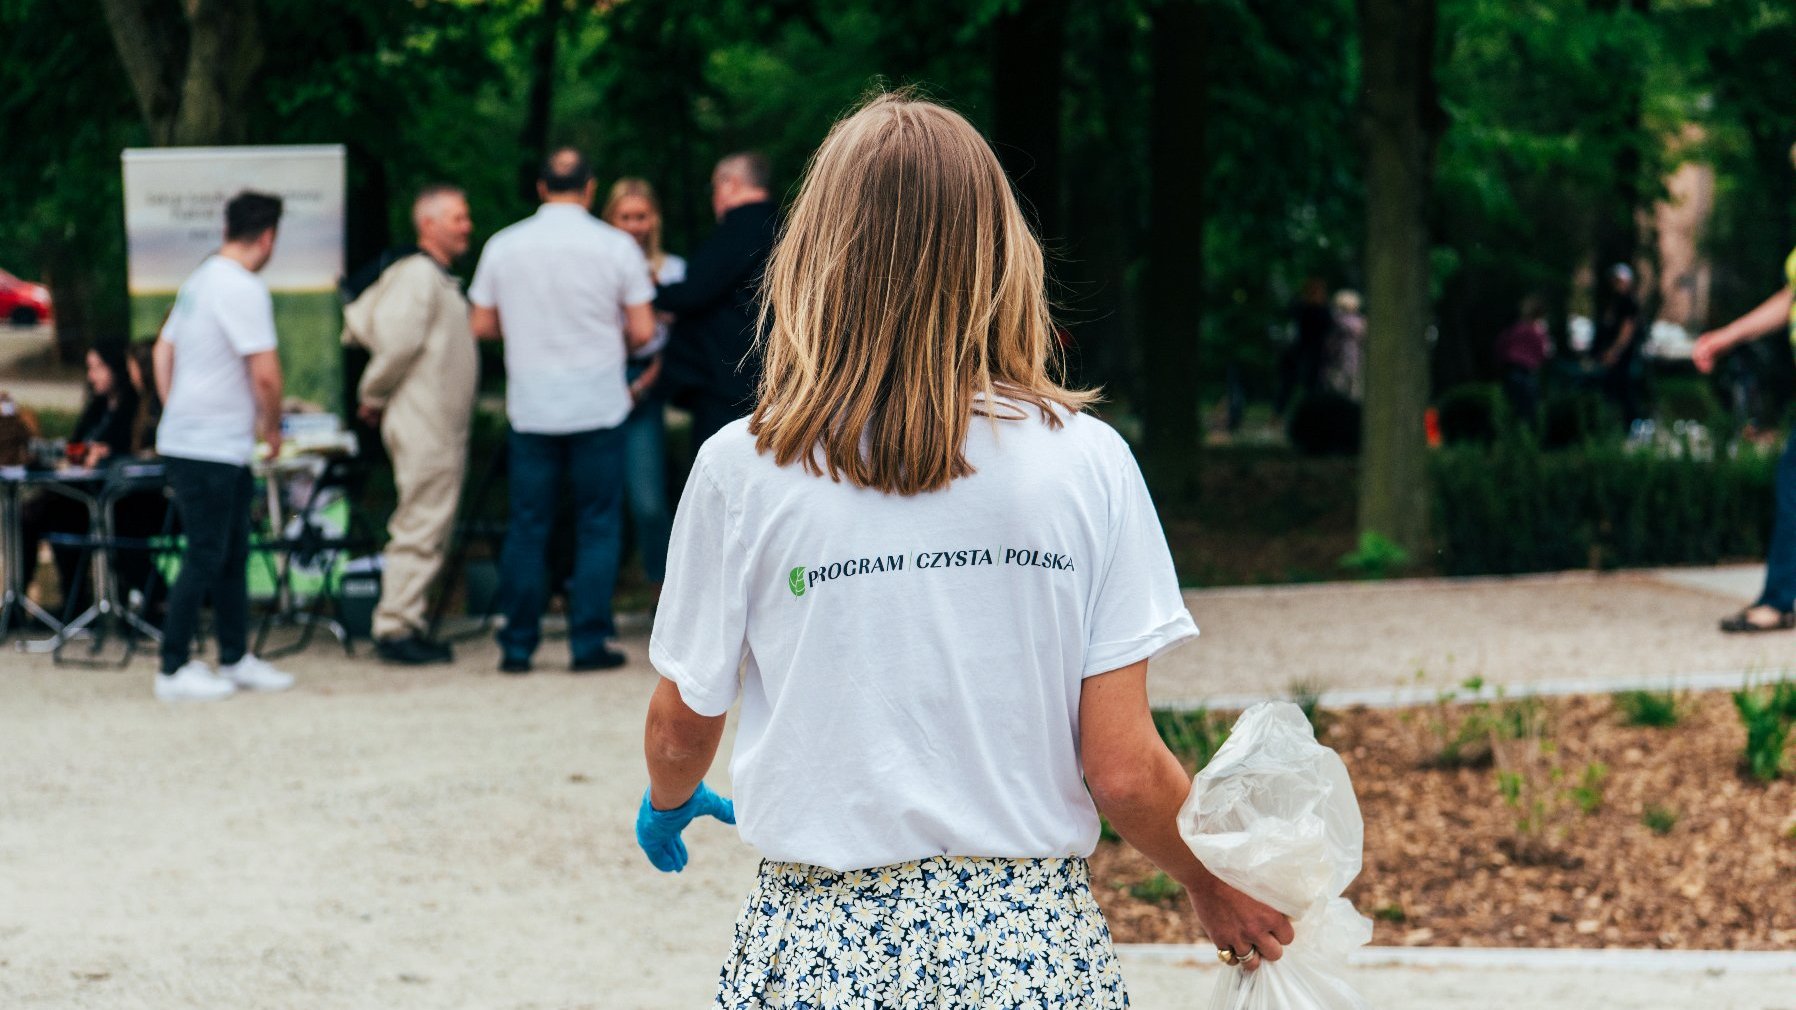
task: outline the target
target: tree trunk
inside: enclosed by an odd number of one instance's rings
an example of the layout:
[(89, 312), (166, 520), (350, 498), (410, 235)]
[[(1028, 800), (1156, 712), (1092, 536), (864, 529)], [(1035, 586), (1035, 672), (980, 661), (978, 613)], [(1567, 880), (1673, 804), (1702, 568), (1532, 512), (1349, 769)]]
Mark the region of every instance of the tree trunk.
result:
[(1130, 58), (1147, 39), (1128, 9), (1094, 4), (1088, 16), (1097, 20), (1084, 33), (1069, 25), (1069, 67), (1077, 70), (1067, 90), (1071, 111), (1067, 121), (1084, 123), (1088, 132), (1076, 140), (1069, 138), (1066, 165), (1066, 255), (1063, 263), (1065, 320), (1074, 338), (1069, 360), (1069, 376), (1078, 385), (1102, 385), (1113, 399), (1138, 400), (1135, 331), (1128, 267), (1140, 248), (1141, 157), (1133, 147), (1132, 125), (1139, 119), (1141, 78)]
[(93, 346), (96, 330), (90, 307), (94, 301), (95, 279), (90, 270), (84, 270), (72, 263), (68, 257), (62, 257), (62, 263), (52, 266), (43, 282), (49, 290), (54, 311), (54, 330), (57, 358), (63, 365), (76, 365), (82, 361), (88, 349)]
[(1429, 503), (1424, 415), (1429, 395), (1429, 351), (1425, 334), (1431, 317), (1428, 215), (1436, 145), (1443, 123), (1434, 81), (1436, 0), (1358, 0), (1362, 72), (1361, 117), (1365, 149), (1367, 328), (1366, 388), (1359, 509), (1359, 529), (1387, 537), (1416, 557), (1428, 542)]
[(258, 5), (247, 0), (180, 0), (181, 22), (168, 16), (168, 6), (148, 0), (103, 0), (105, 15), (120, 62), (126, 72), (153, 144), (160, 146), (210, 145), (242, 142), (247, 136), (247, 97), (265, 57)]
[(531, 50), (532, 77), (520, 142), (519, 188), (524, 201), (533, 204), (537, 199), (536, 184), (540, 167), (548, 155), (548, 139), (551, 126), (559, 33), (566, 8), (565, 0), (544, 0)]
[[(1642, 64), (1639, 53), (1623, 42), (1613, 42), (1599, 55), (1622, 93), (1605, 128), (1612, 131), (1615, 147), (1612, 168), (1613, 187), (1606, 205), (1598, 208), (1592, 244), (1595, 257), (1596, 299), (1600, 311), (1612, 297), (1607, 281), (1608, 271), (1616, 264), (1638, 266), (1644, 250), (1651, 257), (1652, 243), (1643, 244), (1642, 208), (1643, 145), (1648, 142), (1643, 130), (1643, 111), (1646, 67)], [(1592, 0), (1593, 9), (1616, 15), (1629, 14), (1644, 16), (1650, 13), (1650, 0)], [(1656, 302), (1656, 292), (1640, 288), (1634, 294), (1643, 306), (1650, 299)]]
[(1025, 0), (1014, 10), (998, 16), (993, 25), (993, 140), (998, 156), (1019, 192), (1045, 243), (1055, 243), (1063, 236), (1060, 210), (1062, 97), (1067, 0)]
[(1151, 489), (1163, 506), (1189, 505), (1197, 500), (1199, 461), (1203, 440), (1201, 407), (1198, 395), (1204, 215), (1202, 181), (1207, 175), (1204, 110), (1206, 101), (1204, 16), (1198, 0), (1166, 0), (1152, 12), (1151, 95), (1149, 113), (1149, 213), (1141, 331), (1143, 464)]
[(241, 143), (248, 138), (247, 97), (265, 58), (257, 3), (240, 0), (183, 0), (183, 9), (187, 16), (189, 41), (187, 66), (177, 120), (172, 127), (170, 143), (175, 147)]

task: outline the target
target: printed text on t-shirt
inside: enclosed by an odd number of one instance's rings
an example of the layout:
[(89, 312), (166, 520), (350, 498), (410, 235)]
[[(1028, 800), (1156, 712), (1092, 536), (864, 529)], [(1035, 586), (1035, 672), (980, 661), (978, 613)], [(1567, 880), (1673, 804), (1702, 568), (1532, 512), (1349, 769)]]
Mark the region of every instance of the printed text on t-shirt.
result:
[(1005, 547), (1000, 549), (972, 548), (854, 557), (815, 566), (798, 565), (787, 572), (788, 588), (795, 597), (802, 597), (812, 587), (842, 578), (883, 573), (1001, 565), (1027, 567), (1071, 572), (1076, 570), (1072, 557), (1065, 553), (1026, 548)]

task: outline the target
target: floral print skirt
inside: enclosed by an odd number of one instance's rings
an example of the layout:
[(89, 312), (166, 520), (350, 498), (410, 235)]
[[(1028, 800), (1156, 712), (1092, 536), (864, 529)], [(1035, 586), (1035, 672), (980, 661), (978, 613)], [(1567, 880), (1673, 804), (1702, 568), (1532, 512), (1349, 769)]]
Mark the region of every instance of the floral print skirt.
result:
[(941, 1010), (1000, 1008), (1107, 1010), (1127, 1007), (1128, 1001), (1106, 923), (1092, 895), (1083, 858), (1014, 859), (935, 857), (926, 860), (844, 873), (801, 864), (765, 862), (736, 926), (733, 949), (723, 968), (715, 1006), (727, 1010), (786, 1008), (793, 1010)]

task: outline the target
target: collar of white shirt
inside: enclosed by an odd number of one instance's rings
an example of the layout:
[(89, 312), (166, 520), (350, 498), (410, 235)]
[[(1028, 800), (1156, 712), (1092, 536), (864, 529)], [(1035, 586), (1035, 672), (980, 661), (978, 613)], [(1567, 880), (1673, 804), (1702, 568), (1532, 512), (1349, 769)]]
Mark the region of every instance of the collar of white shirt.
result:
[(582, 204), (559, 202), (545, 202), (540, 205), (536, 213), (537, 216), (550, 216), (558, 214), (576, 213), (584, 217), (591, 217), (589, 209)]

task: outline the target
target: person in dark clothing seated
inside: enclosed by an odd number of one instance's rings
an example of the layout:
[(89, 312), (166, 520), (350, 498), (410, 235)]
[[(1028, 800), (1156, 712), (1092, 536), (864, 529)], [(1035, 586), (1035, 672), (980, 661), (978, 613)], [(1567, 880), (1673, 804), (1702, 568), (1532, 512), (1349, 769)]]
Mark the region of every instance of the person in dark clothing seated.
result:
[(717, 164), (711, 179), (712, 205), (719, 225), (689, 260), (685, 281), (659, 287), (655, 309), (675, 316), (665, 357), (666, 383), (673, 401), (693, 414), (691, 448), (694, 454), (704, 441), (731, 421), (751, 413), (761, 365), (752, 355), (758, 312), (758, 287), (778, 230), (778, 212), (770, 194), (770, 169), (766, 157), (754, 151), (728, 155)]
[[(81, 467), (100, 467), (132, 456), (132, 432), (138, 416), (139, 396), (131, 381), (124, 347), (110, 344), (94, 348), (86, 354), (87, 401), (69, 439), (69, 463)], [(45, 490), (27, 499), (21, 504), (22, 572), (27, 585), (33, 578), (43, 537), (50, 533), (84, 533), (89, 527), (88, 507), (69, 496)], [(77, 601), (69, 591), (75, 584), (82, 553), (76, 548), (60, 545), (53, 550), (64, 596), (64, 608), (69, 614), (85, 605), (92, 589), (84, 581)]]

